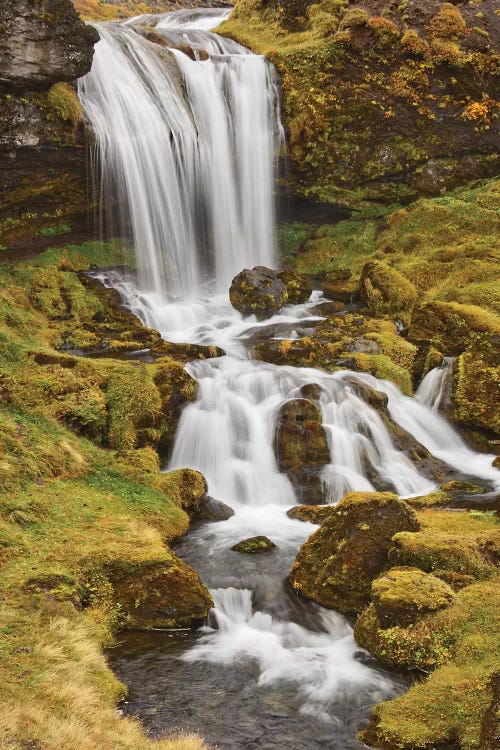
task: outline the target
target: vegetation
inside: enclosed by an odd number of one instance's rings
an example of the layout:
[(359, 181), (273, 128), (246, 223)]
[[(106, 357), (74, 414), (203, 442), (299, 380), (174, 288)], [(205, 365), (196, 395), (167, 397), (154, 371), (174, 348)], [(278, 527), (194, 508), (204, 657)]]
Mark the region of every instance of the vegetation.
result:
[(222, 33), (271, 58), (281, 75), (291, 168), (283, 184), (290, 192), (355, 209), (363, 205), (376, 205), (413, 200), (420, 195), (437, 195), (472, 178), (494, 175), (498, 167), (493, 134), (496, 117), (494, 40), (488, 35), (495, 23), (495, 4), (490, 0), (455, 5), (424, 0), (416, 6), (409, 2), (383, 4), (373, 0), (360, 4), (351, 0), (279, 0), (273, 4), (257, 0), (239, 0), (231, 18), (220, 28)]
[(86, 359), (59, 350), (73, 336), (80, 344), (98, 335), (121, 336), (125, 323), (129, 340), (146, 333), (136, 320), (134, 328), (108, 295), (86, 287), (77, 270), (123, 257), (121, 246), (89, 243), (83, 246), (47, 251), (31, 262), (1, 267), (0, 303), (0, 552), (1, 695), (0, 746), (19, 749), (31, 742), (49, 749), (121, 748), (133, 750), (202, 750), (202, 741), (191, 737), (148, 741), (137, 722), (120, 718), (114, 707), (125, 691), (109, 670), (100, 649), (111, 642), (118, 627), (170, 627), (204, 617), (212, 601), (196, 573), (176, 557), (165, 543), (185, 533), (189, 523), (188, 511), (207, 491), (202, 475), (186, 470), (161, 475), (154, 445), (175, 428), (176, 410), (168, 399), (194, 395), (194, 384), (185, 378), (182, 365), (166, 357), (148, 366), (109, 359)]

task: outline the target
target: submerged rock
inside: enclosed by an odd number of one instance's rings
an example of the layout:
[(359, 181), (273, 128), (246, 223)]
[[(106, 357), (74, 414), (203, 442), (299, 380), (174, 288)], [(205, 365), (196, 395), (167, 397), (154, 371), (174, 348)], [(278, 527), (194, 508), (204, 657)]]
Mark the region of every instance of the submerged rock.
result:
[(293, 586), (304, 595), (324, 606), (349, 614), (359, 612), (369, 601), (372, 580), (389, 565), (388, 554), (392, 538), (398, 531), (416, 531), (420, 528), (414, 511), (395, 495), (388, 493), (348, 493), (333, 510), (325, 522), (305, 543), (300, 550), (292, 567), (290, 577)]
[(271, 551), (276, 549), (276, 545), (266, 536), (256, 536), (241, 541), (231, 547), (231, 550), (242, 553), (256, 554)]
[(256, 315), (260, 320), (270, 317), (286, 304), (299, 304), (307, 301), (312, 291), (311, 280), (290, 270), (278, 271), (261, 266), (257, 266), (251, 270), (246, 269), (239, 273), (232, 281), (229, 293), (231, 303), (235, 309), (245, 315)]

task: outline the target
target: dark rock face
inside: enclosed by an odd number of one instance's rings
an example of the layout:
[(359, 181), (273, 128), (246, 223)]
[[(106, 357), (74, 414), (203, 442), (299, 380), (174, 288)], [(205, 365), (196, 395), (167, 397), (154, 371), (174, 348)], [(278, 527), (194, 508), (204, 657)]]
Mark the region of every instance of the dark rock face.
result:
[(292, 567), (290, 577), (293, 586), (307, 597), (326, 607), (337, 609), (346, 614), (359, 613), (369, 602), (372, 581), (389, 566), (388, 553), (394, 534), (403, 530), (411, 532), (418, 531), (419, 525), (413, 510), (394, 495), (387, 493), (348, 493), (333, 510), (325, 522), (303, 545)]
[(85, 74), (91, 67), (94, 45), (98, 40), (98, 34), (93, 28), (85, 25), (79, 17), (70, 0), (0, 0), (0, 86), (5, 87), (10, 91), (43, 90), (58, 82), (71, 81)]
[(282, 405), (279, 411), (275, 439), (275, 450), (280, 470), (286, 472), (296, 491), (298, 498), (304, 503), (317, 503), (322, 501), (322, 492), (320, 476), (323, 467), (330, 462), (330, 453), (326, 434), (322, 424), (321, 412), (318, 406), (306, 398), (289, 400)]
[(85, 239), (90, 239), (87, 218), (89, 204), (86, 163), (85, 132), (79, 125), (81, 109), (74, 91), (68, 83), (90, 70), (97, 33), (80, 20), (70, 0), (22, 0), (14, 3), (9, 0), (0, 0), (0, 92), (2, 96), (0, 110), (0, 243), (7, 251), (29, 250), (35, 252), (58, 242), (57, 237), (62, 234), (65, 242), (74, 240), (76, 235), (85, 233)]
[(286, 304), (298, 304), (306, 302), (312, 291), (311, 280), (292, 271), (278, 271), (262, 266), (258, 266), (252, 269), (245, 269), (234, 278), (231, 285), (229, 294), (231, 303), (238, 311), (245, 315), (255, 314), (260, 320), (271, 316)]

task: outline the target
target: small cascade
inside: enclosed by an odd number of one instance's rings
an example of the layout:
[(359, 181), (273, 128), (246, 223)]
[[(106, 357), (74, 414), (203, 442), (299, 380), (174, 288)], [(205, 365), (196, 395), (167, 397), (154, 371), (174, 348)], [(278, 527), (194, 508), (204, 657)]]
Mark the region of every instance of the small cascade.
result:
[(198, 644), (182, 657), (187, 661), (222, 663), (230, 666), (242, 658), (254, 660), (259, 666), (258, 686), (265, 687), (287, 683), (295, 686), (300, 697), (300, 714), (313, 716), (329, 723), (335, 722), (333, 706), (348, 697), (351, 703), (360, 706), (367, 702), (385, 700), (393, 696), (397, 692), (391, 679), (354, 656), (360, 651), (354, 640), (351, 627), (341, 615), (315, 607), (318, 618), (317, 629), (313, 631), (295, 623), (276, 619), (271, 614), (252, 608), (252, 592), (247, 589), (224, 588), (211, 591), (215, 604), (212, 615), (216, 629), (208, 628)]
[(415, 398), (418, 402), (434, 411), (438, 411), (444, 398), (445, 398), (447, 390), (453, 370), (453, 366), (456, 359), (455, 357), (445, 357), (441, 366), (433, 369), (429, 371), (420, 384), (415, 394)]
[(126, 23), (95, 24), (100, 35), (91, 72), (79, 81), (79, 95), (85, 114), (96, 136), (96, 160), (107, 221), (115, 220), (109, 231), (131, 239), (136, 252), (140, 289), (185, 299), (197, 297), (202, 282), (209, 280), (220, 290), (226, 289), (233, 276), (245, 266), (273, 265), (274, 198), (273, 193), (275, 166), (283, 138), (279, 115), (279, 97), (273, 68), (262, 56), (254, 55), (242, 46), (206, 31), (228, 17), (228, 10), (178, 12), (161, 17), (141, 16)]

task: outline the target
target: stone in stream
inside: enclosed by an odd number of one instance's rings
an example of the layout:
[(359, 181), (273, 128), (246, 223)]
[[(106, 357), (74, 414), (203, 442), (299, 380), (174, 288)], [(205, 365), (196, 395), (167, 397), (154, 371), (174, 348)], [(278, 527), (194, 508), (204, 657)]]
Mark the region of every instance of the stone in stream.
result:
[(335, 507), (319, 529), (302, 546), (291, 569), (290, 578), (295, 589), (319, 604), (349, 614), (360, 612), (369, 602), (372, 581), (389, 565), (388, 554), (394, 534), (401, 531), (416, 532), (420, 528), (414, 511), (392, 493), (373, 493), (353, 492), (347, 494)]
[(278, 271), (262, 266), (257, 266), (252, 269), (245, 269), (233, 278), (229, 293), (231, 303), (234, 308), (245, 315), (254, 315), (261, 320), (270, 317), (286, 304), (301, 304), (308, 300), (312, 291), (311, 280), (290, 270)]
[(275, 451), (280, 471), (285, 472), (289, 478), (296, 491), (298, 499), (304, 503), (318, 503), (322, 498), (323, 493), (320, 475), (324, 466), (330, 463), (330, 453), (326, 433), (323, 427), (321, 412), (319, 406), (311, 400), (305, 398), (286, 401), (279, 409), (274, 443)]
[(334, 506), (328, 505), (299, 505), (291, 508), (287, 511), (287, 516), (296, 520), (313, 523), (314, 524), (321, 524), (331, 515), (334, 509)]
[(227, 520), (233, 516), (234, 516), (235, 512), (231, 507), (221, 501), (215, 499), (205, 494), (198, 503), (198, 508), (195, 515), (197, 519), (213, 522)]
[(238, 552), (253, 554), (267, 552), (276, 549), (276, 545), (266, 536), (256, 536), (241, 541), (231, 547), (231, 550)]

